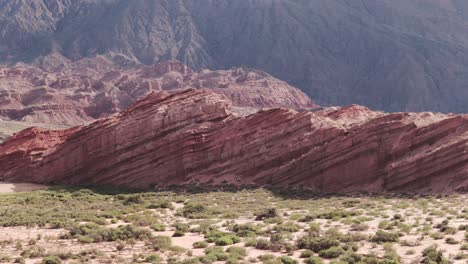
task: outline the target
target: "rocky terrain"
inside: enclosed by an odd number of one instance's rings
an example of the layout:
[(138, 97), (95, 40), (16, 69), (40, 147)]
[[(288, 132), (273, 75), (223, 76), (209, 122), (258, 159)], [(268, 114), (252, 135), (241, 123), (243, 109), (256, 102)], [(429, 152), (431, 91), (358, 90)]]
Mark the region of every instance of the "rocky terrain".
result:
[(137, 1), (117, 0), (0, 0), (0, 61), (4, 63), (26, 62), (33, 63), (52, 53), (59, 53), (72, 60), (98, 55), (115, 56), (125, 63), (143, 63), (149, 65), (175, 59), (197, 70), (204, 68), (223, 69), (245, 66), (265, 71), (300, 88), (321, 105), (339, 105), (358, 104), (385, 111), (432, 111), (466, 113), (468, 109), (466, 84), (468, 79), (468, 2), (464, 0), (294, 0), (269, 1), (261, 0), (240, 1), (232, 0), (144, 0)]
[(262, 108), (274, 107), (303, 108), (315, 107), (312, 101), (301, 91), (279, 80), (264, 72), (252, 69), (242, 68), (215, 71), (203, 70), (196, 72), (181, 63), (174, 61), (170, 61), (155, 65), (147, 66), (139, 64), (123, 65), (114, 59), (98, 56), (72, 62), (57, 54), (44, 57), (39, 65), (20, 64), (13, 67), (5, 66), (0, 66), (0, 119), (50, 124), (80, 125), (88, 123), (97, 118), (108, 116), (124, 109), (137, 100), (154, 91), (168, 91), (173, 92), (193, 88), (213, 91), (230, 98), (235, 106), (239, 107)]
[(221, 95), (201, 90), (188, 90), (172, 94), (166, 92), (154, 93), (139, 101), (120, 114), (99, 120), (87, 126), (58, 131), (32, 128), (21, 131), (0, 146), (0, 180), (41, 183), (110, 185), (135, 188), (151, 189), (157, 186), (182, 185), (268, 185), (286, 187), (301, 187), (323, 192), (382, 192), (386, 191), (443, 193), (468, 190), (467, 149), (468, 116), (427, 113), (392, 113), (375, 112), (363, 107), (355, 105), (342, 108), (328, 108), (314, 112), (307, 111), (301, 112), (282, 108), (265, 110), (243, 117), (233, 113), (230, 101)]

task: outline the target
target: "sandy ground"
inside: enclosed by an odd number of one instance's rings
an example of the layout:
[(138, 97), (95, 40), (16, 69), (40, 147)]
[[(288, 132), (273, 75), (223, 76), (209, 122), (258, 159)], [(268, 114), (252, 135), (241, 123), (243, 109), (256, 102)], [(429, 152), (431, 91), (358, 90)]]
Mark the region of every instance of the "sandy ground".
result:
[(0, 194), (22, 192), (41, 190), (47, 189), (47, 186), (38, 184), (28, 183), (12, 183), (0, 182)]

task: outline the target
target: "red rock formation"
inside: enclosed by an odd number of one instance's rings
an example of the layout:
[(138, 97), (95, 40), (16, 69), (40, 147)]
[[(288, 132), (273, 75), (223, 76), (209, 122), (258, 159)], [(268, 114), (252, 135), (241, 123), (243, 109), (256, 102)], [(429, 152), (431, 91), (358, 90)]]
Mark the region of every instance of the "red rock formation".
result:
[(210, 90), (222, 94), (231, 99), (236, 106), (245, 107), (267, 108), (272, 107), (305, 108), (314, 107), (312, 101), (303, 93), (297, 89), (263, 72), (249, 69), (240, 68), (223, 71), (215, 71), (203, 70), (199, 72), (194, 72), (186, 66), (178, 62), (172, 61), (152, 66), (136, 65), (129, 67), (121, 67), (102, 57), (71, 62), (59, 56), (48, 56), (40, 67), (28, 65), (20, 65), (14, 68), (0, 66), (0, 118), (21, 121), (74, 125), (79, 125), (87, 123), (97, 118), (104, 117), (122, 110), (151, 92), (165, 90), (173, 92), (193, 88)]
[(18, 134), (0, 147), (0, 174), (4, 180), (46, 183), (110, 185), (149, 189), (158, 186), (182, 184), (222, 185), (227, 184), (250, 185), (296, 186), (324, 192), (384, 191), (437, 192), (468, 191), (468, 116), (425, 113), (398, 113), (390, 114), (375, 112), (361, 106), (352, 106), (339, 109), (327, 109), (316, 112), (298, 112), (287, 109), (277, 109), (263, 110), (246, 117), (239, 117), (231, 111), (231, 102), (220, 95), (200, 90), (190, 90), (179, 93), (155, 93), (136, 103), (124, 112), (95, 122), (87, 126), (64, 132), (53, 132), (49, 135), (27, 131)]

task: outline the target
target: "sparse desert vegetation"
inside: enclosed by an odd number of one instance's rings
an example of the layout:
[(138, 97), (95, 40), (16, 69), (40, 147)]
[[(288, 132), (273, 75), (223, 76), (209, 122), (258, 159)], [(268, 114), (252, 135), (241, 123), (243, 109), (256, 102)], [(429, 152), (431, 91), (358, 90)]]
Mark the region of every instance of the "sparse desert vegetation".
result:
[(468, 210), (465, 195), (408, 197), (404, 196), (318, 196), (303, 192), (285, 192), (261, 189), (225, 190), (206, 190), (200, 189), (145, 192), (121, 191), (108, 189), (53, 187), (46, 190), (17, 193), (0, 194), (0, 263), (165, 263), (178, 264), (207, 263), (266, 263), (270, 264), (317, 263), (361, 263), (368, 264), (415, 263), (468, 263)]

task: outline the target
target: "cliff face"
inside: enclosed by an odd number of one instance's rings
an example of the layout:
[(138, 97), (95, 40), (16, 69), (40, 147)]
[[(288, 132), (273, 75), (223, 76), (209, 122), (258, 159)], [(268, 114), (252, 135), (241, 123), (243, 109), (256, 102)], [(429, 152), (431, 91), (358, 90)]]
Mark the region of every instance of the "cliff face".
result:
[(123, 61), (143, 63), (148, 65), (175, 59), (197, 70), (202, 68), (223, 69), (245, 66), (265, 71), (300, 88), (321, 105), (345, 105), (354, 103), (385, 111), (421, 111), (468, 112), (466, 85), (468, 78), (468, 2), (464, 0), (294, 0), (267, 1), (263, 0), (138, 0), (0, 0), (0, 61), (5, 63), (22, 61), (34, 63), (42, 57), (54, 53), (59, 53), (73, 60), (93, 56), (97, 54), (114, 55), (118, 54)]
[(443, 193), (468, 190), (468, 155), (466, 151), (468, 135), (468, 116), (425, 113), (401, 113), (389, 114), (372, 111), (364, 107), (354, 105), (343, 108), (326, 109), (315, 112), (298, 112), (287, 109), (274, 109), (261, 111), (245, 117), (239, 117), (231, 111), (231, 102), (220, 95), (200, 90), (189, 90), (175, 94), (161, 93), (152, 94), (118, 115), (99, 120), (87, 126), (58, 132), (30, 129), (19, 133), (0, 146), (0, 173), (2, 180), (47, 183), (111, 185), (148, 189), (158, 186), (194, 184), (209, 185), (248, 185), (297, 186), (325, 192), (382, 191)]
[(171, 61), (155, 65), (147, 66), (139, 64), (122, 65), (115, 61), (101, 56), (72, 62), (59, 55), (52, 55), (45, 58), (39, 66), (21, 64), (15, 67), (0, 66), (0, 118), (4, 119), (51, 124), (81, 125), (98, 118), (107, 116), (125, 109), (132, 103), (153, 91), (168, 91), (173, 92), (193, 88), (212, 91), (223, 95), (231, 100), (235, 106), (256, 108), (273, 107), (304, 108), (314, 107), (313, 102), (301, 91), (261, 71), (244, 68), (236, 68), (216, 71), (206, 70), (195, 72), (187, 66), (175, 61)]

